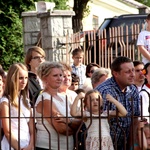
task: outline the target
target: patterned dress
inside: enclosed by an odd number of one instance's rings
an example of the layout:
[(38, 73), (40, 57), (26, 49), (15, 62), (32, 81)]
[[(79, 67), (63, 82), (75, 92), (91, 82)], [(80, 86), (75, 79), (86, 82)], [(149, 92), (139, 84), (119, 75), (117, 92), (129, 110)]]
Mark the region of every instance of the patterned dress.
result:
[[(112, 141), (110, 134), (110, 128), (108, 123), (107, 118), (101, 118), (101, 122), (99, 124), (99, 118), (97, 118), (96, 117), (98, 117), (98, 115), (93, 115), (92, 113), (92, 116), (95, 117), (95, 118), (93, 118), (92, 117), (92, 121), (89, 117), (88, 119), (85, 123), (86, 126), (88, 130), (88, 132), (86, 140), (86, 150), (99, 150), (100, 144), (100, 140), (101, 142), (101, 150), (114, 150), (113, 144)], [(103, 116), (107, 117), (107, 112), (104, 112), (100, 115)], [(86, 116), (90, 116), (90, 113), (86, 111)], [(100, 139), (101, 136), (101, 141)], [(101, 130), (100, 128), (101, 126)]]

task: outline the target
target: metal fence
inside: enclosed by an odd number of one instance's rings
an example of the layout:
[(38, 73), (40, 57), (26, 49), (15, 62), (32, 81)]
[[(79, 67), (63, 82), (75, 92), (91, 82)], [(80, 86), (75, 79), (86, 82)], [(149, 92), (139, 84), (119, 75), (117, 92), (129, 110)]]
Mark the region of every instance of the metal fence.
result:
[[(107, 111), (108, 117), (101, 116), (101, 108), (99, 108), (99, 114), (97, 117), (93, 117), (90, 111), (90, 116), (87, 118), (91, 121), (89, 121), (89, 125), (85, 128), (83, 128), (83, 124), (85, 120), (85, 119), (83, 116), (79, 117), (69, 117), (68, 114), (68, 109), (66, 108), (66, 115), (67, 116), (61, 117), (66, 119), (66, 134), (64, 135), (66, 140), (66, 143), (62, 143), (66, 145), (66, 150), (73, 150), (70, 148), (68, 136), (69, 138), (68, 129), (69, 125), (68, 124), (68, 118), (71, 119), (80, 119), (81, 122), (80, 123), (77, 128), (74, 132), (74, 149), (79, 150), (86, 150), (86, 145), (85, 143), (88, 132), (88, 131), (94, 120), (98, 120), (98, 125), (97, 132), (99, 136), (99, 144), (101, 145), (101, 140), (102, 136), (101, 135), (103, 127), (102, 125), (102, 121), (103, 119), (107, 119), (110, 126), (110, 130), (113, 130), (114, 134), (116, 132), (111, 126), (110, 122), (111, 118), (110, 119), (109, 111)], [(125, 116), (127, 117), (131, 117), (132, 122), (131, 123), (130, 131), (129, 133), (130, 137), (128, 141), (128, 144), (126, 143), (127, 137), (126, 137), (124, 129), (122, 129), (122, 134), (124, 134), (124, 143), (122, 143), (122, 148), (126, 149), (130, 149), (132, 147), (133, 150), (134, 148), (134, 142), (136, 137), (137, 131), (138, 133), (137, 126), (137, 122), (133, 121), (137, 119), (138, 118), (132, 115), (130, 116)], [(48, 134), (47, 140), (49, 141), (49, 148), (47, 149), (52, 149), (51, 144), (52, 146), (52, 143), (51, 138), (53, 133), (51, 133), (49, 129), (51, 129), (45, 124), (46, 122), (44, 121), (48, 118), (51, 120), (54, 118), (58, 118), (54, 116), (49, 117), (43, 117), (43, 114), (41, 113), (42, 118), (35, 117), (35, 113), (33, 113), (33, 117), (32, 117), (35, 121), (34, 126), (33, 124), (34, 132), (34, 148), (32, 149), (35, 149), (36, 141), (36, 132), (37, 132), (36, 128), (36, 124), (38, 124), (38, 123), (37, 119), (41, 119), (44, 129)], [(18, 116), (17, 116), (13, 118), (9, 118), (9, 124), (11, 127), (11, 119), (15, 119), (14, 120), (18, 119), (19, 124), (18, 125), (18, 137), (17, 141), (21, 141), (20, 140), (20, 136), (19, 133), (21, 118), (25, 118), (26, 117), (21, 117), (19, 111), (18, 112)], [(58, 150), (62, 150), (62, 146), (60, 140), (61, 134), (56, 131), (56, 141), (55, 141), (58, 148)], [(118, 124), (118, 127), (122, 128), (120, 125), (119, 117), (116, 115), (117, 116), (113, 116), (116, 118), (116, 122), (114, 122)], [(114, 145), (114, 149), (117, 150), (117, 143), (115, 140)], [(55, 126), (52, 122), (50, 127), (55, 129)], [(0, 133), (1, 139), (3, 138), (2, 133), (2, 129)], [(66, 106), (68, 106), (68, 101), (66, 97)], [(133, 108), (133, 102), (131, 106), (132, 107), (131, 111), (135, 110)], [(139, 116), (139, 119), (143, 119), (144, 116)], [(101, 146), (98, 149), (101, 150), (103, 150)], [(50, 108), (49, 112), (53, 111), (52, 110), (52, 108)], [(51, 96), (51, 101), (48, 102), (52, 103), (52, 98)], [(35, 112), (35, 108), (33, 108), (33, 112)], [(10, 129), (10, 136), (11, 134), (11, 130), (12, 126)], [(143, 138), (143, 135), (141, 135), (141, 138)], [(9, 143), (12, 144), (9, 140), (8, 138)], [(80, 111), (82, 112), (83, 110), (81, 109)], [(0, 150), (1, 148), (1, 143), (0, 145)], [(143, 145), (143, 142), (140, 144)], [(141, 108), (141, 112), (143, 111)], [(43, 137), (41, 134), (41, 138)], [(11, 146), (9, 149), (11, 150)], [(150, 116), (150, 115), (148, 116), (149, 118)], [(143, 132), (143, 130), (140, 131)], [(21, 142), (17, 143), (19, 144)], [(141, 150), (143, 149), (142, 147)]]
[(109, 68), (111, 63), (115, 57), (120, 56), (126, 56), (132, 59), (133, 60), (140, 60), (141, 58), (140, 53), (138, 50), (136, 45), (139, 32), (144, 28), (144, 23), (143, 25), (135, 24), (136, 25), (126, 26), (116, 27), (110, 28), (106, 30), (100, 31), (93, 30), (91, 31), (87, 31), (76, 33), (71, 36), (71, 38), (66, 37), (67, 41), (66, 46), (67, 62), (71, 62), (71, 51), (76, 48), (78, 47), (82, 47), (84, 51), (85, 55), (84, 64), (89, 64), (87, 63), (93, 62), (98, 63), (100, 66)]

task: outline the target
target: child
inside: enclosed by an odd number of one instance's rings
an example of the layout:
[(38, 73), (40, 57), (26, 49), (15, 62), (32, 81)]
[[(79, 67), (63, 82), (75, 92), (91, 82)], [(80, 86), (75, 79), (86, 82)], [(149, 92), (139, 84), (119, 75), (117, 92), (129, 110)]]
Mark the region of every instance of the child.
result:
[(76, 91), (79, 87), (79, 83), (80, 81), (79, 76), (74, 73), (71, 74), (72, 78), (72, 82), (70, 87), (68, 88), (71, 90)]
[[(100, 146), (99, 139), (100, 136), (101, 138), (101, 149), (104, 150), (114, 150), (112, 141), (111, 139), (109, 125), (106, 119), (102, 118), (100, 121), (102, 122), (100, 124), (99, 122), (99, 118), (97, 120), (96, 118), (94, 119), (93, 117), (98, 117), (103, 116), (101, 117), (105, 117), (107, 116), (107, 112), (104, 112), (102, 111), (103, 107), (103, 101), (101, 96), (99, 92), (95, 90), (91, 90), (86, 93), (87, 94), (82, 93), (78, 93), (80, 94), (76, 97), (74, 102), (71, 108), (71, 115), (74, 116), (81, 116), (81, 112), (77, 110), (77, 105), (79, 100), (84, 98), (84, 107), (83, 116), (86, 118), (85, 123), (88, 130), (87, 134), (86, 143), (86, 150), (99, 150)], [(120, 103), (116, 100), (110, 95), (108, 94), (106, 97), (108, 101), (115, 104), (118, 110), (118, 116), (125, 116), (127, 113), (126, 109), (123, 107), (121, 103)], [(109, 112), (109, 115), (114, 116), (116, 115), (116, 111), (113, 111)], [(90, 116), (90, 112), (92, 113), (92, 121), (89, 117)], [(98, 133), (100, 127), (101, 129), (100, 133), (99, 131)], [(98, 115), (100, 114), (100, 116)]]
[(84, 56), (84, 53), (82, 49), (78, 48), (77, 48), (75, 49), (74, 49), (72, 53), (73, 65), (71, 66), (72, 68), (72, 72), (79, 76), (80, 80), (79, 84), (79, 88), (83, 88), (82, 87), (85, 81), (86, 77), (85, 73), (86, 75), (86, 66), (82, 64)]

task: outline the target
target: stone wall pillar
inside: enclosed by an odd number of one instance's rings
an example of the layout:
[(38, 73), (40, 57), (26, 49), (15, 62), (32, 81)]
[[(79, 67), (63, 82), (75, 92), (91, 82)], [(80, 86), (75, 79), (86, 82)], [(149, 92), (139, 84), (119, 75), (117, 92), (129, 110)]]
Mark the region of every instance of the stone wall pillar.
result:
[(42, 42), (42, 47), (45, 51), (47, 56), (47, 59), (51, 61), (68, 61), (68, 51), (66, 50), (67, 42), (69, 41), (67, 41), (73, 32), (72, 25), (72, 16), (76, 14), (72, 11), (68, 10), (55, 10), (51, 12), (46, 12), (40, 13), (36, 16), (40, 19), (40, 27)]
[(22, 12), (22, 16), (23, 30), (23, 37), (24, 51), (26, 52), (29, 47), (36, 45), (37, 41), (37, 37), (40, 31), (40, 20), (41, 19), (37, 18), (37, 12), (35, 11), (30, 11), (28, 12)]

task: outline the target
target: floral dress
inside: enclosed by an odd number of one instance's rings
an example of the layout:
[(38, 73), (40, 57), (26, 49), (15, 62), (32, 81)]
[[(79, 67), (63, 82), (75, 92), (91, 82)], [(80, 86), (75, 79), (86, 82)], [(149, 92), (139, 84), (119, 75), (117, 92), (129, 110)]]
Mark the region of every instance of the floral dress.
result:
[[(97, 115), (96, 115), (92, 114), (93, 118), (91, 120), (89, 117), (85, 123), (86, 126), (88, 130), (88, 132), (86, 140), (86, 150), (99, 150), (100, 144), (100, 140), (101, 142), (101, 150), (114, 150), (113, 144), (112, 141), (110, 134), (110, 128), (108, 123), (107, 118), (101, 118), (101, 124), (100, 126), (99, 119), (100, 118), (95, 118), (99, 116)], [(107, 116), (107, 114), (108, 113), (104, 112), (100, 115), (103, 116)], [(90, 113), (87, 111), (85, 112), (87, 117), (90, 116)], [(101, 140), (98, 138), (101, 137)], [(100, 131), (100, 127), (101, 125), (101, 129)], [(100, 133), (101, 131), (101, 135)]]

